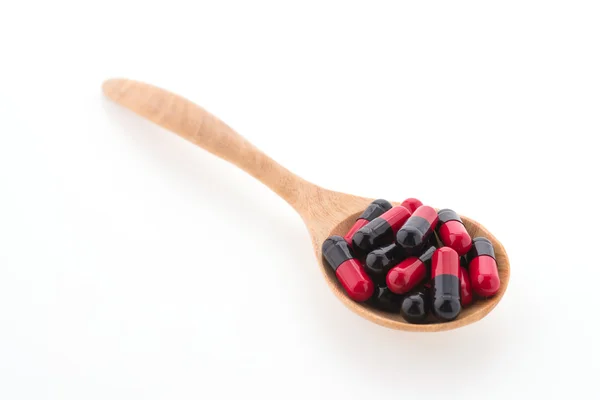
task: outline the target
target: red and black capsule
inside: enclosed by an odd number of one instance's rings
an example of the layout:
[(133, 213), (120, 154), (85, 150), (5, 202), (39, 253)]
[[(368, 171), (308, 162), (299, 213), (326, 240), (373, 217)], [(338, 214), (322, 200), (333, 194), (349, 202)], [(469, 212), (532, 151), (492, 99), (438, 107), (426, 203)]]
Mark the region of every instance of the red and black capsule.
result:
[(449, 247), (442, 247), (434, 252), (432, 261), (433, 299), (433, 312), (440, 320), (447, 321), (455, 319), (461, 310), (460, 293), (460, 275), (459, 257), (456, 251)]
[(401, 305), (403, 298), (399, 295), (392, 292), (384, 285), (380, 286), (378, 285), (375, 289), (374, 293), (369, 302), (372, 306), (380, 310), (393, 313), (397, 313), (400, 312)]
[(401, 315), (408, 323), (424, 323), (431, 308), (429, 290), (423, 287), (422, 289), (409, 294), (403, 299), (400, 310)]
[(411, 213), (411, 214), (415, 212), (416, 209), (423, 205), (423, 203), (419, 200), (415, 198), (408, 198), (402, 202), (401, 205), (408, 209)]
[(322, 244), (322, 252), (323, 256), (327, 262), (334, 271), (339, 281), (342, 285), (350, 298), (358, 302), (365, 301), (371, 297), (374, 291), (374, 284), (367, 274), (358, 260), (353, 255), (348, 243), (340, 236), (331, 236)]
[(465, 267), (461, 266), (460, 269), (460, 291), (461, 307), (465, 307), (472, 303), (473, 297), (469, 273)]
[(374, 250), (367, 255), (365, 262), (365, 270), (374, 281), (378, 284), (384, 285), (388, 271), (395, 265), (399, 263), (403, 257), (403, 251), (397, 244), (393, 243), (384, 247)]
[(473, 238), (473, 243), (471, 249), (467, 255), (469, 262), (469, 273), (472, 289), (478, 296), (487, 297), (495, 295), (500, 290), (500, 280), (495, 254), (492, 243), (487, 238), (481, 237)]
[(419, 206), (397, 233), (396, 237), (396, 241), (404, 250), (409, 255), (416, 255), (423, 250), (438, 222), (438, 214), (431, 206)]
[(392, 292), (399, 294), (404, 294), (410, 291), (426, 278), (430, 274), (431, 260), (436, 248), (435, 246), (431, 246), (422, 254), (418, 257), (410, 257), (404, 260), (390, 269), (386, 277), (386, 283)]
[(353, 235), (352, 242), (353, 249), (359, 254), (365, 255), (377, 248), (393, 243), (396, 233), (404, 224), (409, 218), (411, 214), (409, 210), (402, 206), (395, 206), (361, 228)]
[(392, 208), (391, 203), (386, 200), (382, 199), (377, 199), (370, 204), (357, 219), (355, 223), (344, 237), (344, 238), (351, 246), (352, 242), (352, 238), (355, 233), (369, 222), (380, 216), (387, 211)]
[(444, 246), (447, 246), (452, 248), (461, 256), (465, 254), (470, 250), (472, 241), (470, 236), (465, 227), (459, 215), (455, 211), (448, 209), (443, 209), (438, 212), (438, 222), (437, 233)]

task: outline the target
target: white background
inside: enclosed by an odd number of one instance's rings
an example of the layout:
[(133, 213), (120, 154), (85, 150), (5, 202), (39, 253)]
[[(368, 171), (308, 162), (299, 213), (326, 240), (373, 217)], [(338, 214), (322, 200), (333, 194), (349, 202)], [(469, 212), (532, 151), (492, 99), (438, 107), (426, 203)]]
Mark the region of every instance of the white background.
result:
[[(595, 397), (599, 370), (598, 259), (598, 136), (600, 132), (600, 7), (595, 1), (410, 2), (118, 1), (1, 1), (0, 19), (0, 399), (165, 399), (290, 398), (367, 399), (390, 398), (475, 399)], [(290, 170), (324, 187), (356, 194), (400, 200), (413, 195), (436, 207), (451, 207), (484, 223), (504, 244), (511, 258), (512, 279), (504, 300), (485, 320), (455, 331), (436, 334), (405, 333), (381, 328), (349, 312), (329, 291), (320, 274), (302, 221), (284, 201), (241, 171), (105, 100), (99, 91), (103, 79), (117, 76), (143, 80), (179, 93), (209, 109)]]

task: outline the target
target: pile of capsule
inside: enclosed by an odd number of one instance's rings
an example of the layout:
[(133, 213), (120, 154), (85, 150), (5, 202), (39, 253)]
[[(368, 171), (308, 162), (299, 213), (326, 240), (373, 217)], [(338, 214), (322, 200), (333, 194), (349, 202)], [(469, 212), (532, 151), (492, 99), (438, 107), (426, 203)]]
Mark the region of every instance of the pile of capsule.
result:
[(492, 242), (483, 237), (471, 238), (457, 213), (449, 209), (443, 209), (438, 212), (411, 197), (398, 206), (393, 207), (388, 201), (380, 199), (372, 202), (360, 216), (345, 237), (332, 236), (325, 240), (322, 247), (323, 256), (350, 298), (358, 302), (366, 302), (374, 307), (387, 312), (400, 313), (405, 320), (411, 323), (426, 323), (430, 314), (440, 321), (450, 321), (455, 319), (463, 308), (473, 302), (473, 291), (477, 296), (485, 298), (495, 295), (501, 286)]

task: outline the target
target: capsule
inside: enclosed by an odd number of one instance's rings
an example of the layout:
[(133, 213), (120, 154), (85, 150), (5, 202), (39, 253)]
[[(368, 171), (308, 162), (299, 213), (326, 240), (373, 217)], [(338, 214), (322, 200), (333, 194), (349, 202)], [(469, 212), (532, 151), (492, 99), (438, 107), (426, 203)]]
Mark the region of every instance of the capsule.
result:
[(436, 250), (435, 246), (430, 246), (423, 254), (418, 257), (412, 257), (408, 258), (391, 268), (387, 274), (386, 279), (386, 283), (392, 292), (399, 294), (407, 293), (429, 275), (430, 271), (432, 256)]
[(354, 224), (348, 232), (343, 238), (351, 245), (353, 235), (361, 228), (374, 219), (380, 216), (387, 211), (393, 207), (387, 200), (381, 199), (377, 199), (370, 204), (363, 212), (358, 218)]
[(401, 305), (402, 301), (402, 296), (399, 295), (392, 292), (384, 285), (376, 287), (374, 293), (369, 302), (372, 306), (383, 311), (394, 313), (400, 312)]
[(470, 278), (469, 273), (465, 267), (461, 266), (460, 269), (460, 291), (461, 307), (465, 307), (472, 303), (473, 298)]
[(415, 198), (408, 198), (401, 203), (401, 205), (408, 209), (411, 213), (411, 214), (415, 212), (416, 209), (423, 205), (421, 201)]
[(433, 312), (440, 320), (447, 321), (455, 319), (458, 315), (461, 309), (460, 296), (460, 280), (459, 276), (460, 272), (459, 261), (459, 257), (456, 251), (449, 247), (442, 247), (434, 252), (432, 261), (433, 299)]
[(430, 297), (427, 289), (423, 288), (424, 289), (412, 293), (405, 297), (402, 302), (400, 311), (403, 318), (410, 323), (424, 323), (430, 310)]
[(396, 237), (396, 241), (404, 250), (409, 255), (417, 255), (425, 246), (428, 242), (431, 234), (435, 228), (438, 220), (438, 214), (431, 206), (420, 206), (410, 217), (397, 233)]
[(388, 272), (392, 267), (400, 262), (403, 256), (402, 249), (397, 244), (393, 243), (384, 247), (374, 250), (367, 255), (365, 262), (365, 270), (374, 281), (378, 284), (385, 284), (386, 276)]
[(322, 252), (323, 256), (335, 273), (339, 281), (350, 298), (358, 302), (365, 301), (371, 297), (374, 291), (374, 285), (372, 281), (366, 273), (359, 261), (355, 259), (347, 242), (340, 236), (331, 236), (322, 244)]
[(472, 241), (470, 236), (465, 227), (459, 215), (451, 209), (443, 209), (438, 212), (438, 223), (437, 232), (444, 246), (447, 246), (452, 248), (461, 256), (465, 254), (470, 250)]
[(411, 214), (409, 210), (402, 206), (395, 206), (361, 228), (353, 235), (352, 242), (353, 249), (359, 254), (367, 254), (377, 248), (393, 243), (396, 233), (404, 224), (409, 218)]
[(495, 295), (500, 290), (500, 281), (498, 269), (494, 251), (492, 243), (486, 238), (482, 237), (473, 238), (473, 244), (467, 256), (469, 263), (469, 272), (472, 289), (478, 296), (487, 297)]

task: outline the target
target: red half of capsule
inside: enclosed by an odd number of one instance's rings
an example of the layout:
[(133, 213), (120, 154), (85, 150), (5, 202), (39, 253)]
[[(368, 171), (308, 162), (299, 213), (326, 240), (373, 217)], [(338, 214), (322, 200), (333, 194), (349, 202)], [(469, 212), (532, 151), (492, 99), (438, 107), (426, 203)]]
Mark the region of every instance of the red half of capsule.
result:
[(436, 250), (433, 255), (432, 260), (432, 279), (439, 275), (451, 275), (459, 277), (459, 272), (460, 268), (458, 255), (456, 251), (449, 247), (443, 247)]
[(444, 245), (452, 248), (461, 256), (467, 253), (470, 249), (472, 245), (472, 240), (464, 225), (460, 221), (452, 220), (441, 225), (438, 232), (441, 240)]
[(408, 292), (418, 284), (426, 277), (427, 269), (424, 263), (418, 257), (411, 257), (404, 260), (395, 266), (391, 268), (386, 277), (386, 284), (391, 291), (398, 294), (403, 294)]
[(344, 237), (344, 238), (349, 245), (352, 246), (352, 238), (356, 232), (357, 231), (364, 226), (370, 222), (366, 219), (358, 219)]
[(411, 213), (414, 213), (416, 209), (423, 205), (423, 203), (419, 200), (415, 198), (408, 198), (401, 203), (401, 206), (403, 206), (408, 209)]
[(350, 298), (358, 302), (366, 301), (373, 295), (374, 289), (374, 284), (361, 265), (356, 259), (349, 259), (342, 263), (335, 271), (337, 278), (344, 288)]
[(484, 297), (494, 296), (500, 289), (500, 280), (496, 261), (494, 258), (487, 255), (482, 255), (474, 258), (469, 265), (469, 271), (471, 283), (474, 292), (478, 295)]
[(466, 306), (472, 303), (473, 298), (471, 284), (469, 274), (465, 267), (460, 267), (460, 283), (461, 289), (460, 287), (461, 306)]
[(381, 215), (380, 218), (384, 219), (390, 226), (394, 234), (401, 228), (411, 215), (411, 213), (406, 207), (400, 206), (395, 206)]

